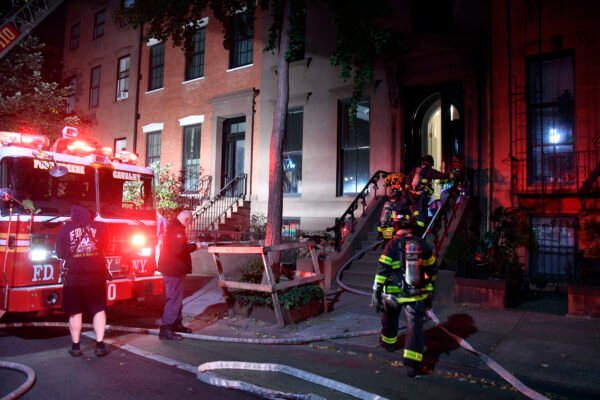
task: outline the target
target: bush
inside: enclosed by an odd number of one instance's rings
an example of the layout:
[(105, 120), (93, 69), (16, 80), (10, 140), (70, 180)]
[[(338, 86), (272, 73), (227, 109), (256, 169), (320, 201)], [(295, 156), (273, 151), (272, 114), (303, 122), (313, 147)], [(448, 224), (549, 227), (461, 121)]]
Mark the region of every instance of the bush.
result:
[[(321, 287), (315, 283), (310, 283), (303, 285), (299, 285), (278, 293), (280, 304), (287, 310), (293, 309), (307, 304), (312, 300), (322, 301), (324, 297), (324, 293)], [(248, 308), (261, 307), (266, 307), (273, 308), (271, 293), (248, 290), (233, 290), (230, 292), (237, 304)], [(261, 283), (264, 267), (261, 260), (250, 261), (242, 270), (239, 281), (251, 283)]]

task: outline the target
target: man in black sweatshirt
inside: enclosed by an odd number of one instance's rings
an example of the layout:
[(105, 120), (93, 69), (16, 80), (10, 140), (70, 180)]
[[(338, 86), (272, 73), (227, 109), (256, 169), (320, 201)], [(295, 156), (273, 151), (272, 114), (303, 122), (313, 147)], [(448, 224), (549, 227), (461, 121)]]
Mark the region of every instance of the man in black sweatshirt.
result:
[(84, 312), (88, 313), (93, 316), (93, 325), (96, 337), (95, 355), (99, 357), (106, 355), (107, 350), (103, 341), (106, 323), (106, 277), (107, 271), (104, 251), (108, 242), (108, 235), (106, 226), (103, 222), (93, 221), (91, 213), (86, 209), (77, 205), (73, 205), (71, 211), (71, 220), (66, 222), (59, 231), (56, 242), (56, 255), (65, 262), (64, 266), (66, 270), (63, 276), (63, 309), (69, 316), (69, 327), (72, 340), (72, 346), (69, 352), (73, 357), (81, 356), (80, 337), (82, 326), (82, 317)]

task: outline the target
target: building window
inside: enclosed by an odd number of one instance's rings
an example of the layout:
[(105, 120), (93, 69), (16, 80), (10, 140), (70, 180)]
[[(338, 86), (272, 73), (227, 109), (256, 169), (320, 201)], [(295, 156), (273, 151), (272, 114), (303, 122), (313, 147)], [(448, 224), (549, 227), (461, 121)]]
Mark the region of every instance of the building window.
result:
[(163, 87), (164, 69), (164, 43), (160, 43), (150, 47), (149, 79), (149, 83), (148, 90), (155, 90)]
[(306, 15), (306, 0), (291, 1), (291, 40), (289, 53), (287, 58), (289, 62), (291, 62), (304, 59), (305, 55), (305, 47), (306, 39), (305, 35)]
[(302, 152), (303, 130), (303, 107), (288, 110), (287, 121), (283, 151), (283, 171), (284, 169), (283, 193), (288, 194), (300, 194), (302, 186)]
[(297, 238), (297, 234), (300, 233), (300, 218), (296, 217), (283, 217), (282, 222), (282, 238), (285, 239), (292, 239), (292, 240)]
[(161, 140), (161, 131), (147, 132), (146, 151), (146, 165), (149, 166), (156, 162), (160, 162)]
[(94, 24), (93, 39), (101, 38), (104, 34), (105, 22), (105, 17), (106, 11), (104, 10), (100, 10), (102, 11), (97, 12), (94, 17)]
[[(126, 9), (132, 7), (134, 4), (134, 0), (121, 0), (121, 9)], [(123, 18), (120, 18), (119, 21), (119, 26), (122, 27), (129, 25), (127, 19)]]
[(115, 153), (126, 150), (126, 138), (118, 138), (114, 140), (114, 151)]
[(69, 78), (68, 77), (67, 84), (68, 89), (67, 102), (67, 111), (66, 109), (67, 114), (74, 112), (75, 107), (76, 85), (76, 78), (77, 77), (73, 76)]
[(352, 125), (349, 114), (350, 106), (350, 100), (339, 101), (339, 147), (338, 186), (337, 195), (355, 194), (360, 192), (367, 183), (370, 178), (370, 124), (369, 120), (370, 108), (370, 103), (369, 99), (364, 99), (358, 102), (356, 119)]
[(575, 237), (575, 230), (576, 218), (562, 217), (557, 217), (532, 217), (531, 222), (535, 243), (530, 254), (531, 258), (531, 264), (529, 269), (530, 277), (530, 281), (534, 281), (540, 278), (547, 280), (558, 282), (567, 280), (574, 274), (576, 252)]
[(253, 49), (254, 23), (253, 16), (248, 14), (242, 13), (234, 16), (233, 19), (232, 33), (231, 38), (229, 68), (235, 68), (246, 65), (252, 64), (253, 58)]
[(92, 68), (91, 72), (90, 85), (90, 90), (89, 107), (92, 108), (97, 107), (99, 104), (100, 85), (101, 67), (97, 66)]
[(129, 83), (130, 59), (129, 55), (119, 58), (118, 63), (118, 76), (116, 92), (116, 100), (128, 99)]
[(75, 23), (77, 24), (72, 25), (70, 31), (69, 48), (70, 50), (74, 50), (78, 48), (79, 47), (80, 31), (80, 23)]
[(182, 177), (183, 191), (197, 191), (200, 172), (200, 148), (201, 124), (184, 126), (183, 136)]
[(185, 80), (190, 80), (202, 77), (204, 74), (205, 52), (205, 42), (206, 28), (200, 28), (194, 35), (192, 39), (191, 52), (186, 55)]
[(541, 183), (550, 184), (564, 184), (573, 182), (575, 177), (574, 138), (574, 72), (573, 57), (570, 53), (551, 56), (533, 57), (527, 60), (527, 160), (527, 175), (529, 184)]

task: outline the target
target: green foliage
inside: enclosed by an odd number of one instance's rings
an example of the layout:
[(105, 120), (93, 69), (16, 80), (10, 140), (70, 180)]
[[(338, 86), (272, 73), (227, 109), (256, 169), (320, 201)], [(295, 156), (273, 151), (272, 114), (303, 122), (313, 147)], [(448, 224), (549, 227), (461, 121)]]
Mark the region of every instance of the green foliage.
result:
[(31, 131), (46, 134), (53, 140), (58, 138), (62, 129), (65, 125), (77, 126), (81, 121), (76, 115), (66, 115), (66, 102), (70, 89), (62, 86), (55, 82), (46, 82), (42, 72), (44, 63), (42, 52), (44, 45), (35, 36), (27, 36), (21, 44), (13, 49), (9, 55), (0, 60), (0, 70), (2, 74), (0, 81), (0, 130), (22, 130), (24, 126)]
[(153, 169), (155, 174), (155, 183), (154, 187), (155, 205), (158, 211), (163, 215), (175, 212), (179, 207), (179, 196), (181, 192), (181, 184), (179, 179), (170, 172), (172, 165), (168, 164), (161, 166), (159, 162), (154, 162), (149, 167)]
[(390, 14), (391, 10), (388, 0), (374, 0), (370, 1), (356, 0), (319, 0), (330, 5), (332, 17), (336, 30), (336, 48), (331, 56), (331, 65), (341, 67), (341, 78), (347, 80), (352, 77), (354, 85), (353, 94), (349, 110), (351, 122), (355, 121), (358, 103), (363, 96), (366, 86), (374, 77), (374, 66), (377, 60), (381, 58), (385, 52), (394, 52), (393, 45), (397, 43), (393, 31), (381, 23), (381, 19)]
[[(287, 310), (293, 309), (307, 304), (312, 300), (322, 301), (324, 297), (324, 292), (318, 284), (312, 283), (311, 284), (299, 285), (280, 292), (278, 296), (281, 305)], [(271, 293), (247, 290), (232, 290), (231, 293), (237, 303), (248, 308), (259, 307), (268, 307), (273, 308)], [(239, 282), (261, 283), (264, 268), (262, 260), (255, 260), (250, 262), (242, 269)]]
[(261, 258), (256, 260), (251, 261), (242, 269), (241, 274), (239, 281), (242, 282), (257, 283), (257, 284), (261, 283), (264, 270), (264, 265)]

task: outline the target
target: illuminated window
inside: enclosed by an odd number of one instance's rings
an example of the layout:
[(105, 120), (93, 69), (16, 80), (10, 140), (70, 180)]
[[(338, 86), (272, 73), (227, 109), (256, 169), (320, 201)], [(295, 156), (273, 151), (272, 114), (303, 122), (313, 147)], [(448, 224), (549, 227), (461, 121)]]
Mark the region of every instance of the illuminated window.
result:
[(287, 126), (285, 134), (283, 153), (283, 171), (284, 169), (283, 193), (288, 194), (297, 194), (301, 193), (302, 177), (302, 151), (303, 129), (303, 107), (288, 110), (287, 119)]
[(575, 170), (574, 159), (574, 96), (574, 68), (572, 55), (563, 53), (559, 55), (530, 57), (527, 63), (527, 114), (528, 182), (554, 184), (564, 182), (572, 182)]
[(101, 66), (97, 66), (92, 68), (91, 72), (90, 87), (90, 92), (89, 107), (92, 108), (99, 106), (100, 81), (101, 71)]
[(103, 9), (95, 14), (94, 19), (94, 24), (93, 39), (101, 38), (104, 34), (105, 22), (105, 17), (106, 11)]
[(369, 99), (364, 99), (358, 102), (356, 120), (351, 124), (349, 112), (350, 108), (350, 100), (344, 100), (339, 102), (339, 120), (338, 124), (339, 134), (339, 155), (338, 178), (338, 195), (356, 194), (360, 192), (365, 186), (370, 178), (370, 103)]
[(245, 13), (241, 14), (238, 14), (233, 17), (232, 38), (232, 42), (230, 46), (230, 53), (229, 68), (235, 68), (246, 65), (252, 64), (253, 58), (253, 48), (254, 26), (253, 16)]
[(123, 57), (119, 58), (118, 63), (118, 75), (117, 86), (116, 99), (120, 100), (128, 98), (128, 94), (130, 63), (130, 56), (128, 55)]
[(150, 54), (148, 90), (155, 90), (163, 87), (164, 69), (164, 43), (160, 43), (154, 45), (150, 47)]
[(185, 80), (192, 80), (204, 76), (205, 50), (206, 29), (203, 27), (198, 30), (194, 35), (192, 39), (191, 51), (189, 55), (186, 55)]
[(77, 23), (71, 26), (69, 44), (69, 48), (70, 50), (74, 50), (78, 48), (79, 47), (80, 31), (80, 23)]

